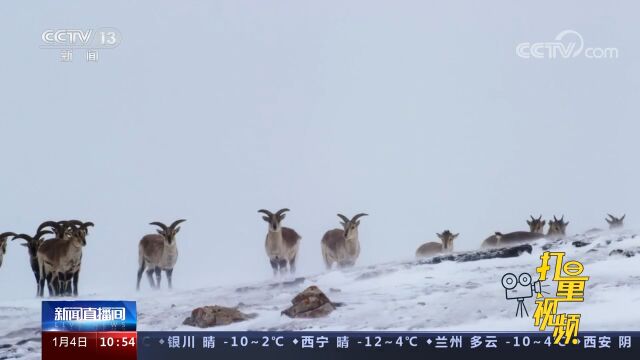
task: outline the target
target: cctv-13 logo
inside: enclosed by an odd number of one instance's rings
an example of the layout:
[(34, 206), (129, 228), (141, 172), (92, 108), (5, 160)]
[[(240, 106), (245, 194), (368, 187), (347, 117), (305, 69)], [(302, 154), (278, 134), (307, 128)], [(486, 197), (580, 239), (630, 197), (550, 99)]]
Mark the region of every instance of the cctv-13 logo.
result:
[[(502, 285), (505, 289), (506, 299), (511, 300), (515, 299), (519, 302), (516, 314), (522, 317), (524, 313), (528, 313), (524, 304), (524, 298), (532, 298), (534, 293), (536, 294), (536, 309), (533, 315), (534, 325), (543, 331), (549, 327), (553, 327), (554, 344), (578, 344), (577, 338), (581, 314), (558, 313), (558, 304), (565, 302), (583, 302), (585, 285), (589, 278), (588, 276), (580, 276), (584, 270), (584, 266), (580, 262), (573, 260), (564, 262), (565, 252), (545, 252), (540, 256), (541, 264), (536, 270), (539, 275), (539, 280), (534, 282), (528, 273), (523, 273), (518, 276), (512, 273), (505, 274), (502, 279)], [(554, 272), (551, 280), (556, 283), (556, 289), (554, 297), (546, 297), (542, 294), (552, 295), (542, 289), (551, 286), (541, 284), (548, 279), (548, 274), (552, 267), (550, 263), (551, 258), (555, 258)]]

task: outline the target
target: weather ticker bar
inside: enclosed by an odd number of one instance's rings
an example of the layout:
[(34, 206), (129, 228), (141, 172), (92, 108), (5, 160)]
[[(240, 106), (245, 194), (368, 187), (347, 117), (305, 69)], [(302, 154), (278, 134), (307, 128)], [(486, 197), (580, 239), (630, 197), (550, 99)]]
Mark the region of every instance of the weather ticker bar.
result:
[(611, 354), (617, 358), (628, 357), (638, 358), (640, 346), (640, 331), (604, 332), (580, 332), (569, 344), (565, 344), (551, 332), (445, 332), (291, 331), (137, 331), (136, 303), (132, 301), (44, 301), (42, 305), (42, 360), (106, 359), (139, 360), (178, 359), (182, 360), (227, 359), (322, 359), (348, 358), (353, 359), (423, 359), (427, 356), (453, 354), (459, 355), (485, 353), (499, 356), (528, 353), (537, 354)]
[(461, 333), (439, 332), (240, 332), (143, 332), (138, 332), (139, 345), (138, 352), (140, 360), (163, 359), (177, 359), (201, 360), (214, 358), (223, 359), (267, 359), (332, 359), (346, 357), (350, 359), (423, 359), (429, 355), (492, 353), (507, 354), (537, 353), (576, 354), (585, 353), (610, 354), (618, 356), (636, 356), (640, 354), (635, 345), (640, 349), (640, 332), (586, 332), (579, 334), (577, 345), (566, 345), (554, 344), (552, 334), (545, 332), (518, 332), (514, 333), (494, 332)]

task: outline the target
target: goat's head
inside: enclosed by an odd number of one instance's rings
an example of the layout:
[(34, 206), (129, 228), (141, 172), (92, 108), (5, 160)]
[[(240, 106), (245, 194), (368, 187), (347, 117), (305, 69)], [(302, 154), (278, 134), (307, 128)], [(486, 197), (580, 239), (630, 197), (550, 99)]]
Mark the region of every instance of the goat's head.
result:
[(7, 244), (7, 238), (11, 236), (15, 236), (16, 234), (12, 232), (3, 232), (5, 233), (0, 233), (0, 265), (2, 265), (3, 257), (3, 256), (6, 252)]
[(26, 234), (22, 234), (14, 235), (12, 241), (18, 239), (22, 239), (27, 242), (20, 244), (26, 247), (31, 258), (35, 258), (37, 256), (37, 252), (40, 246), (44, 241), (43, 237), (48, 234), (53, 234), (53, 232), (48, 230), (44, 230), (40, 229), (34, 236), (30, 236)]
[(183, 219), (180, 219), (173, 222), (170, 226), (166, 226), (166, 225), (160, 222), (153, 222), (149, 225), (154, 225), (159, 227), (160, 229), (157, 230), (158, 234), (164, 237), (165, 241), (170, 244), (174, 243), (176, 234), (180, 231), (180, 227), (178, 225), (187, 220)]
[(621, 228), (625, 225), (623, 223), (625, 216), (626, 218), (626, 214), (625, 213), (622, 217), (618, 218), (610, 214), (607, 214), (608, 218), (605, 219), (609, 225), (610, 230), (611, 229)]
[(531, 220), (527, 220), (527, 224), (528, 224), (530, 228), (530, 232), (537, 233), (543, 233), (546, 222), (545, 220), (542, 220), (542, 215), (539, 216), (539, 218), (534, 218), (531, 214)]
[(269, 225), (269, 231), (275, 232), (280, 231), (281, 227), (281, 222), (286, 216), (285, 212), (291, 211), (287, 207), (279, 210), (275, 213), (271, 213), (270, 211), (263, 209), (258, 210), (258, 213), (262, 213), (266, 215), (262, 217)]
[(341, 214), (336, 215), (342, 220), (341, 223), (344, 229), (344, 235), (345, 239), (353, 239), (357, 237), (358, 233), (358, 227), (360, 224), (359, 218), (365, 216), (369, 215), (365, 213), (360, 213), (352, 217), (354, 218), (349, 219), (345, 216)]
[(551, 221), (550, 219), (549, 225), (549, 229), (548, 234), (551, 235), (563, 235), (563, 237), (566, 233), (566, 228), (569, 223), (570, 222), (564, 222), (564, 215), (559, 219), (558, 220), (554, 214), (554, 219)]
[(441, 240), (443, 245), (443, 249), (447, 251), (452, 251), (453, 247), (453, 243), (454, 239), (458, 237), (459, 233), (454, 234), (449, 231), (450, 230), (446, 230), (441, 233), (436, 233), (436, 234), (440, 240)]
[(86, 237), (88, 234), (88, 228), (95, 225), (91, 222), (84, 222), (77, 220), (71, 220), (67, 221), (61, 222), (65, 228), (64, 234), (65, 234), (64, 238), (74, 240), (82, 246), (87, 246)]

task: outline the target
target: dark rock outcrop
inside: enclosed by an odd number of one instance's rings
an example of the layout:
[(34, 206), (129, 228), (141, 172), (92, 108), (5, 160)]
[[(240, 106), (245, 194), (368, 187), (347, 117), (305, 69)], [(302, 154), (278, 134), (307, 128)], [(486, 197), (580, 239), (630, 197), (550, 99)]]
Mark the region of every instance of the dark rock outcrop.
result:
[(185, 325), (194, 326), (204, 328), (226, 325), (233, 323), (247, 320), (255, 317), (255, 314), (246, 314), (241, 312), (235, 308), (231, 308), (214, 305), (215, 306), (209, 306), (199, 307), (193, 310), (191, 316), (185, 319), (183, 323)]
[(474, 251), (458, 253), (436, 256), (435, 257), (419, 261), (420, 264), (437, 264), (446, 261), (466, 262), (497, 258), (504, 258), (517, 257), (526, 252), (530, 254), (532, 251), (532, 246), (527, 244), (512, 247)]
[(329, 315), (332, 311), (336, 309), (336, 305), (330, 301), (328, 297), (316, 286), (310, 286), (302, 292), (295, 296), (292, 300), (292, 306), (282, 312), (282, 314), (286, 315), (292, 318), (314, 318), (323, 317)]
[(577, 241), (572, 242), (572, 245), (576, 247), (582, 247), (586, 246), (590, 244), (589, 242), (586, 242), (579, 240)]
[(627, 257), (631, 257), (635, 256), (635, 252), (630, 250), (614, 249), (609, 254), (609, 256), (616, 255), (622, 255)]

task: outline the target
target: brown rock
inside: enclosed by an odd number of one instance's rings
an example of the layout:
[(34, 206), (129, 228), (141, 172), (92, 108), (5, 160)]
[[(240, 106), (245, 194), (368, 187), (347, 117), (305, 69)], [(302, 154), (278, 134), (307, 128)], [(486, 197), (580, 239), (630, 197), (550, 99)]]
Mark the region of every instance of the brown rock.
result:
[(292, 306), (281, 312), (283, 314), (293, 318), (314, 318), (323, 317), (329, 315), (336, 307), (322, 291), (317, 286), (310, 286), (302, 292), (295, 296), (292, 302)]
[(204, 328), (225, 325), (250, 319), (256, 316), (252, 314), (246, 314), (241, 312), (235, 308), (231, 308), (214, 305), (215, 306), (209, 306), (199, 307), (193, 310), (191, 316), (185, 319), (183, 323), (185, 325), (194, 326)]

